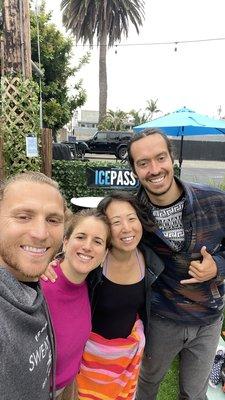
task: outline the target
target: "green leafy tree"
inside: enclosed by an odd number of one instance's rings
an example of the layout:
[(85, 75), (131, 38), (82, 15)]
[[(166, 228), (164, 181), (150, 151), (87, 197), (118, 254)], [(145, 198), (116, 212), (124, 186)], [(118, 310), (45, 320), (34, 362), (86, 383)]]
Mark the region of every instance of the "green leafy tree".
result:
[(107, 72), (106, 63), (107, 47), (113, 46), (117, 41), (121, 41), (122, 35), (128, 36), (129, 21), (133, 24), (138, 34), (139, 28), (142, 24), (144, 13), (144, 0), (62, 0), (61, 5), (63, 12), (63, 22), (66, 28), (72, 32), (75, 37), (77, 42), (81, 40), (84, 44), (88, 41), (91, 47), (95, 36), (99, 47), (99, 123), (106, 116), (107, 102)]
[[(37, 65), (39, 61), (37, 40), (39, 32), (41, 68), (43, 71), (43, 76), (41, 84), (43, 112), (43, 125), (52, 129), (55, 142), (57, 130), (70, 121), (73, 110), (83, 105), (86, 100), (86, 92), (82, 86), (82, 81), (76, 82), (72, 88), (67, 87), (68, 78), (73, 77), (85, 63), (89, 62), (89, 52), (80, 60), (75, 68), (70, 65), (72, 54), (72, 48), (73, 44), (72, 39), (64, 36), (57, 28), (54, 24), (50, 22), (51, 14), (46, 12), (44, 2), (40, 6), (38, 17), (34, 11), (31, 11), (31, 37), (32, 59)], [(34, 77), (38, 83), (40, 78)]]

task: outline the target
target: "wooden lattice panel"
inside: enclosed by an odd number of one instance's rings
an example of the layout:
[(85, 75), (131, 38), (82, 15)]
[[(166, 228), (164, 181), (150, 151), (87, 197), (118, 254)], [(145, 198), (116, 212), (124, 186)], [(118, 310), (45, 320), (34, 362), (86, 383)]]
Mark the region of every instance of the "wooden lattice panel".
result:
[(38, 170), (40, 165), (40, 157), (27, 157), (26, 152), (26, 137), (29, 135), (35, 135), (40, 143), (40, 132), (39, 111), (38, 92), (38, 86), (30, 79), (24, 80), (19, 77), (3, 76), (1, 79), (1, 100), (2, 122), (1, 135), (3, 143), (3, 155), (5, 163), (5, 171), (7, 176), (11, 174), (28, 170)]
[(21, 79), (17, 77), (10, 79), (3, 77), (1, 82), (2, 96), (2, 109), (5, 121), (5, 129), (12, 131), (13, 128), (19, 128), (23, 129), (23, 126), (29, 126), (31, 130), (34, 125), (34, 116), (29, 111), (27, 107), (27, 103), (29, 102), (29, 98), (33, 98), (33, 92), (29, 80), (23, 82), (21, 87)]

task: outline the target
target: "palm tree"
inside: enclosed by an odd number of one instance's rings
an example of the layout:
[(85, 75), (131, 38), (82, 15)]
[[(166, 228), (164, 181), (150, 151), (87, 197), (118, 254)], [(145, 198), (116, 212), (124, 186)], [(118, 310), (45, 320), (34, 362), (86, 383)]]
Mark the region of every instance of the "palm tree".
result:
[(107, 74), (106, 61), (107, 47), (113, 46), (116, 42), (121, 40), (122, 35), (128, 36), (128, 31), (129, 21), (133, 24), (138, 34), (139, 32), (139, 27), (142, 26), (142, 22), (144, 15), (144, 0), (61, 0), (61, 8), (63, 12), (63, 22), (66, 28), (72, 32), (75, 37), (77, 43), (80, 39), (84, 45), (87, 41), (92, 47), (95, 34), (99, 48), (99, 122), (106, 116), (107, 101)]
[(102, 120), (98, 127), (99, 130), (110, 130), (121, 131), (126, 130), (126, 128), (128, 124), (128, 114), (125, 112), (121, 110), (114, 111), (112, 110), (108, 110), (105, 117)]
[(146, 112), (147, 110), (149, 114), (148, 115), (148, 120), (151, 120), (153, 118), (154, 114), (159, 112), (161, 111), (158, 107), (157, 102), (158, 104), (158, 99), (152, 100), (154, 99), (149, 99), (151, 100), (147, 100)]
[(133, 109), (127, 114), (129, 114), (132, 120), (133, 127), (134, 126), (139, 125), (144, 123), (147, 122), (148, 118), (148, 116), (147, 114), (142, 112), (141, 110), (137, 111)]

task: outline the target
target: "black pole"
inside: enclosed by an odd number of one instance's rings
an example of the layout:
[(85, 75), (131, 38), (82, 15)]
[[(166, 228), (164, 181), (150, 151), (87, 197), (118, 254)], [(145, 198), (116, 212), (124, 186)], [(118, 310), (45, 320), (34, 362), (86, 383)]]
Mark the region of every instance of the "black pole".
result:
[(180, 174), (181, 172), (181, 168), (183, 160), (183, 136), (184, 138), (183, 134), (184, 128), (182, 125), (182, 133), (181, 138), (180, 149), (179, 164)]

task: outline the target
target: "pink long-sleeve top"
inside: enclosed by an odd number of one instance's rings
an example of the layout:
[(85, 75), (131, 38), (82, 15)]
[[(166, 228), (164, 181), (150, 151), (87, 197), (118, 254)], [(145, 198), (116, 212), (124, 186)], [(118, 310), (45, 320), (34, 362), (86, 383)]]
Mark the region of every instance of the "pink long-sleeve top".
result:
[(88, 291), (86, 282), (79, 284), (72, 283), (66, 278), (58, 264), (55, 270), (58, 276), (56, 283), (41, 281), (41, 285), (49, 308), (56, 339), (56, 388), (57, 390), (69, 384), (74, 378), (78, 372), (83, 351), (85, 344), (89, 337), (91, 330), (91, 313), (88, 295)]

